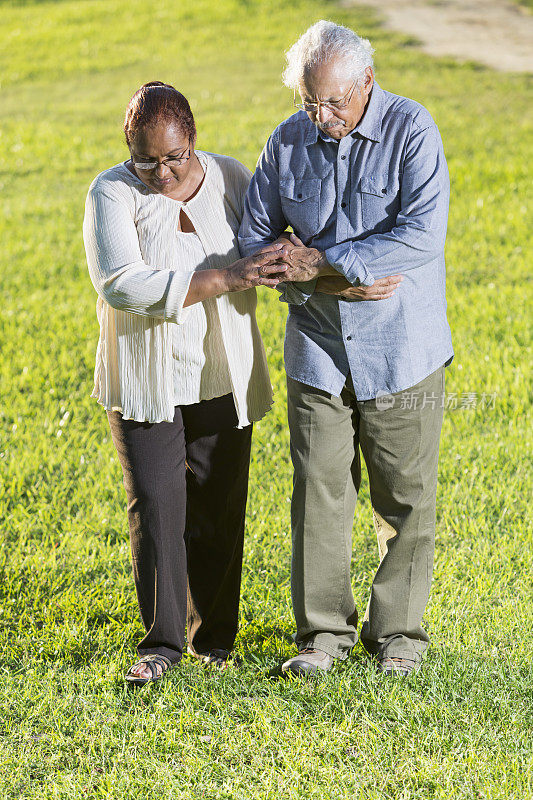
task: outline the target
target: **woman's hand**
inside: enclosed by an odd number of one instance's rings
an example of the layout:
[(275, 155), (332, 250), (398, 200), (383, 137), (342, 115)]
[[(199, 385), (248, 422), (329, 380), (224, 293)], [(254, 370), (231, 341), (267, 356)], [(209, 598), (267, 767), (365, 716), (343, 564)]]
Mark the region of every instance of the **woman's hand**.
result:
[(282, 280), (287, 267), (282, 261), (282, 244), (273, 244), (264, 248), (254, 255), (238, 260), (222, 271), (224, 274), (225, 292), (234, 292), (241, 291), (261, 285), (273, 288)]
[(282, 274), (288, 268), (280, 261), (282, 245), (271, 244), (252, 256), (238, 260), (226, 268), (202, 270), (196, 272), (192, 277), (187, 295), (183, 304), (184, 308), (211, 297), (231, 292), (241, 291), (261, 285), (274, 287), (280, 282)]
[(315, 292), (338, 296), (340, 298), (345, 300), (360, 301), (365, 301), (370, 300), (375, 301), (390, 298), (403, 280), (403, 275), (396, 275), (376, 280), (372, 286), (354, 286), (347, 281), (342, 275), (320, 277), (317, 281)]

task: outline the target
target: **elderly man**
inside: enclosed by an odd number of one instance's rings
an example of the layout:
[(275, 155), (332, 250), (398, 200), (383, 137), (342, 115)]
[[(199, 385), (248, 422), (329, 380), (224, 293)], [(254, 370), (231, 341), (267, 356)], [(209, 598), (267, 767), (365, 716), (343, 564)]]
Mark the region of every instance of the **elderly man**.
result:
[(294, 485), (291, 513), (293, 538), (292, 589), (298, 655), (284, 663), (281, 670), (298, 675), (330, 669), (334, 659), (346, 659), (357, 640), (357, 615), (350, 582), (351, 536), (356, 498), (360, 483), (360, 450), (366, 462), (380, 557), (361, 631), (361, 641), (381, 673), (405, 675), (418, 667), (429, 640), (421, 619), (428, 599), (433, 565), (438, 449), (444, 402), (444, 368), (454, 357), (446, 314), (444, 249), (449, 195), (449, 180), (440, 134), (430, 114), (415, 101), (386, 92), (374, 81), (371, 45), (345, 27), (322, 21), (312, 26), (288, 52), (284, 83), (300, 94), (299, 111), (277, 127), (265, 145), (249, 188), (239, 238), (245, 256), (283, 235), (289, 225), (295, 232), (285, 246), (289, 265), (280, 299), (288, 303), (285, 354)]

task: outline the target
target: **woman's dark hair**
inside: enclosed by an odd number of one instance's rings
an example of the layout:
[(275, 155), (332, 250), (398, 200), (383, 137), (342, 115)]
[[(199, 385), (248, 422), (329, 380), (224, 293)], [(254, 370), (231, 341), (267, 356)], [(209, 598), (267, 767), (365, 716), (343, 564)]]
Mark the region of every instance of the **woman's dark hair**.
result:
[(196, 135), (196, 128), (194, 118), (189, 103), (185, 97), (171, 85), (157, 81), (153, 81), (143, 85), (135, 92), (128, 105), (125, 116), (124, 129), (126, 141), (129, 146), (141, 128), (153, 126), (163, 119), (167, 121), (176, 123), (187, 138), (193, 141)]

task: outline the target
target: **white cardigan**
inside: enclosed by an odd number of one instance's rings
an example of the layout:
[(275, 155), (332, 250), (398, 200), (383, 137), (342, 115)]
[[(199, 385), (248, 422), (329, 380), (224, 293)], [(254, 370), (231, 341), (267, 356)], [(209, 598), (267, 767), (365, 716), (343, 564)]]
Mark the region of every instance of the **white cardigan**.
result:
[[(183, 306), (193, 272), (176, 269), (174, 245), (181, 207), (191, 220), (206, 253), (205, 269), (225, 267), (240, 258), (237, 238), (250, 171), (234, 158), (199, 151), (198, 155), (206, 166), (205, 178), (199, 192), (188, 203), (181, 203), (151, 190), (121, 163), (103, 172), (92, 183), (87, 196), (83, 233), (90, 276), (98, 295), (97, 313), (101, 335), (97, 348), (93, 396), (107, 409), (120, 411), (125, 419), (154, 422), (174, 420), (174, 405), (172, 329), (173, 324), (186, 324), (189, 307)], [(257, 299), (255, 289), (221, 295), (216, 300), (224, 346), (227, 355), (239, 428), (263, 417), (272, 404), (272, 391), (265, 354), (255, 317)]]

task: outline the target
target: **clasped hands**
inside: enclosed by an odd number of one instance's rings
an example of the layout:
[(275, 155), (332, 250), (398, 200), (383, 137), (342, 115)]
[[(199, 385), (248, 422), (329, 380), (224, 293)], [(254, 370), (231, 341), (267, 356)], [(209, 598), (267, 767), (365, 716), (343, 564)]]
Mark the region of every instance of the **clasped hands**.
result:
[(273, 243), (261, 249), (257, 255), (261, 255), (263, 262), (258, 268), (259, 283), (271, 287), (283, 282), (304, 282), (317, 279), (315, 292), (338, 296), (343, 299), (356, 301), (367, 300), (381, 300), (391, 297), (404, 278), (400, 275), (390, 276), (376, 280), (372, 286), (353, 286), (329, 264), (323, 253), (315, 248), (307, 248), (295, 234), (291, 234), (289, 239), (286, 233)]

